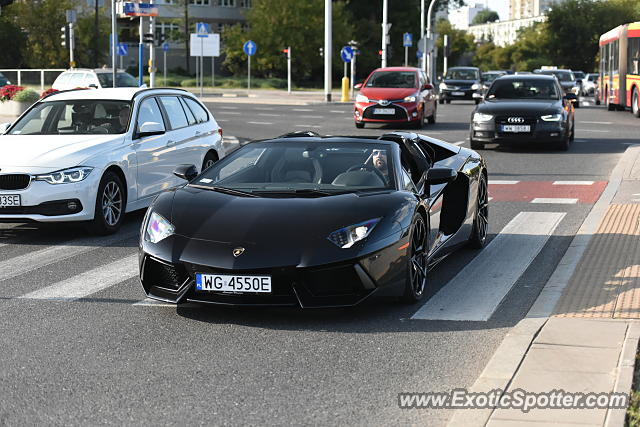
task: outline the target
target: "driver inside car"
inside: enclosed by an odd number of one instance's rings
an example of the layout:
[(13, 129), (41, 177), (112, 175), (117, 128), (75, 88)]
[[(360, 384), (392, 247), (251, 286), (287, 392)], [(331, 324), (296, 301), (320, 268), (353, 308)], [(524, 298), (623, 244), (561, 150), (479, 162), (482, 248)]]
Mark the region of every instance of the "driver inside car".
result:
[(389, 181), (389, 173), (387, 159), (387, 155), (386, 150), (374, 149), (372, 152), (372, 161), (373, 165), (384, 177), (387, 184)]

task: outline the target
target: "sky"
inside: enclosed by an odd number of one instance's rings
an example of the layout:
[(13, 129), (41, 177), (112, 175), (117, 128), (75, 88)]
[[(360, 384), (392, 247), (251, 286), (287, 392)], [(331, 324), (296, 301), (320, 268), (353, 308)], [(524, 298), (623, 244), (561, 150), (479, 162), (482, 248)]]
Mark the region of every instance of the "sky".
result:
[(499, 15), (501, 20), (508, 20), (509, 16), (509, 0), (467, 0), (467, 5), (472, 5), (478, 3), (480, 3), (484, 5), (488, 5), (489, 8), (496, 11)]

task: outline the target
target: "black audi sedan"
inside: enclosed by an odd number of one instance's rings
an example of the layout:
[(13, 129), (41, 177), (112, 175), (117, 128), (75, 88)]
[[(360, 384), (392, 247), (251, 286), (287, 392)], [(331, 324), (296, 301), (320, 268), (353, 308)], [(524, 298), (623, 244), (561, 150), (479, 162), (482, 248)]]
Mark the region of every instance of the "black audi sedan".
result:
[(439, 103), (449, 103), (453, 100), (474, 100), (477, 104), (481, 101), (483, 92), (482, 77), (479, 68), (473, 67), (452, 67), (448, 69), (439, 87), (440, 92), (439, 97)]
[(513, 75), (503, 76), (495, 80), (487, 92), (484, 102), (477, 106), (472, 115), (470, 127), (470, 144), (473, 149), (483, 149), (486, 143), (512, 144), (523, 143), (551, 143), (560, 150), (567, 150), (575, 135), (574, 112), (573, 101), (577, 96), (572, 93), (565, 94), (557, 79), (553, 76), (540, 75)]

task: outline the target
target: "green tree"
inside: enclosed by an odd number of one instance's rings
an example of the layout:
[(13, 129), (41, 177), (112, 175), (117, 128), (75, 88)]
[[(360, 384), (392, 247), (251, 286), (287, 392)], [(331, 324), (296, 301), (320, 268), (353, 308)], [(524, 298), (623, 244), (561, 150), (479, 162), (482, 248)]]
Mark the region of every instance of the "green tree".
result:
[(578, 70), (593, 70), (596, 66), (595, 59), (599, 49), (598, 44), (599, 36), (605, 32), (619, 25), (640, 19), (640, 13), (637, 0), (568, 0), (561, 3), (556, 4), (548, 14), (547, 26), (550, 35), (548, 47), (550, 55), (555, 65), (562, 66)]
[[(90, 12), (79, 16), (75, 26), (75, 43), (74, 58), (78, 67), (86, 67), (93, 68), (95, 61), (94, 55), (95, 49), (95, 15), (91, 10)], [(111, 32), (111, 20), (107, 13), (107, 9), (102, 8), (99, 19), (98, 58), (98, 67), (107, 64), (111, 67), (109, 47), (110, 47), (109, 36)]]
[[(319, 48), (323, 46), (324, 32), (324, 0), (307, 0), (303, 2), (296, 0), (254, 0), (252, 9), (247, 12), (247, 19), (250, 29), (244, 32), (240, 25), (225, 28), (222, 33), (225, 56), (224, 65), (232, 72), (237, 75), (245, 74), (247, 59), (243, 51), (243, 44), (250, 39), (256, 42), (258, 46), (257, 52), (252, 58), (252, 72), (267, 77), (286, 75), (285, 59), (281, 52), (283, 48), (291, 45), (295, 75), (306, 79), (310, 78), (314, 70), (321, 71), (323, 61), (319, 54)], [(333, 7), (333, 62), (335, 70), (342, 70), (342, 62), (339, 55), (340, 47), (353, 38), (353, 32), (349, 15), (346, 11), (342, 2), (334, 2)]]
[[(473, 35), (463, 30), (455, 29), (448, 20), (442, 19), (437, 22), (436, 28), (439, 37), (436, 43), (438, 51), (438, 58), (444, 58), (444, 35), (448, 36), (449, 53), (448, 60), (448, 66), (463, 65), (462, 61), (469, 63), (471, 60), (476, 47)], [(438, 70), (442, 67), (443, 62), (438, 60)]]
[(68, 51), (60, 43), (60, 28), (66, 24), (65, 10), (73, 8), (74, 4), (73, 0), (42, 0), (38, 2), (32, 1), (16, 3), (9, 7), (16, 16), (16, 24), (20, 25), (28, 39), (24, 54), (26, 65), (32, 68), (59, 68), (68, 66)]
[(496, 21), (500, 19), (497, 12), (489, 9), (485, 9), (477, 13), (472, 22), (474, 25), (487, 23)]
[(15, 68), (23, 67), (24, 59), (23, 54), (25, 50), (27, 39), (25, 35), (17, 23), (17, 17), (15, 16), (13, 7), (3, 7), (0, 19), (0, 63), (2, 67)]

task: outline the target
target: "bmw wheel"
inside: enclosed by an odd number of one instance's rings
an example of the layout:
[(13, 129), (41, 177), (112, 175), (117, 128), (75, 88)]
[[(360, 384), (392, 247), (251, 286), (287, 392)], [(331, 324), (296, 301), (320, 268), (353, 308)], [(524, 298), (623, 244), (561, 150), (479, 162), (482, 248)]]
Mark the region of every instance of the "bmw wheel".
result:
[(469, 240), (470, 246), (477, 249), (481, 249), (485, 246), (488, 230), (488, 217), (489, 213), (488, 198), (488, 188), (486, 179), (483, 173), (481, 175), (478, 183), (477, 198), (477, 203), (472, 233)]
[(428, 237), (429, 233), (427, 225), (422, 215), (418, 213), (412, 222), (407, 265), (407, 275), (404, 294), (402, 298), (404, 302), (411, 303), (415, 303), (422, 299), (424, 294), (427, 282), (428, 260)]
[(91, 230), (97, 234), (103, 235), (112, 234), (118, 231), (124, 220), (124, 216), (126, 205), (126, 196), (124, 184), (118, 175), (108, 170), (103, 176), (98, 187), (95, 209), (94, 219), (91, 224)]

